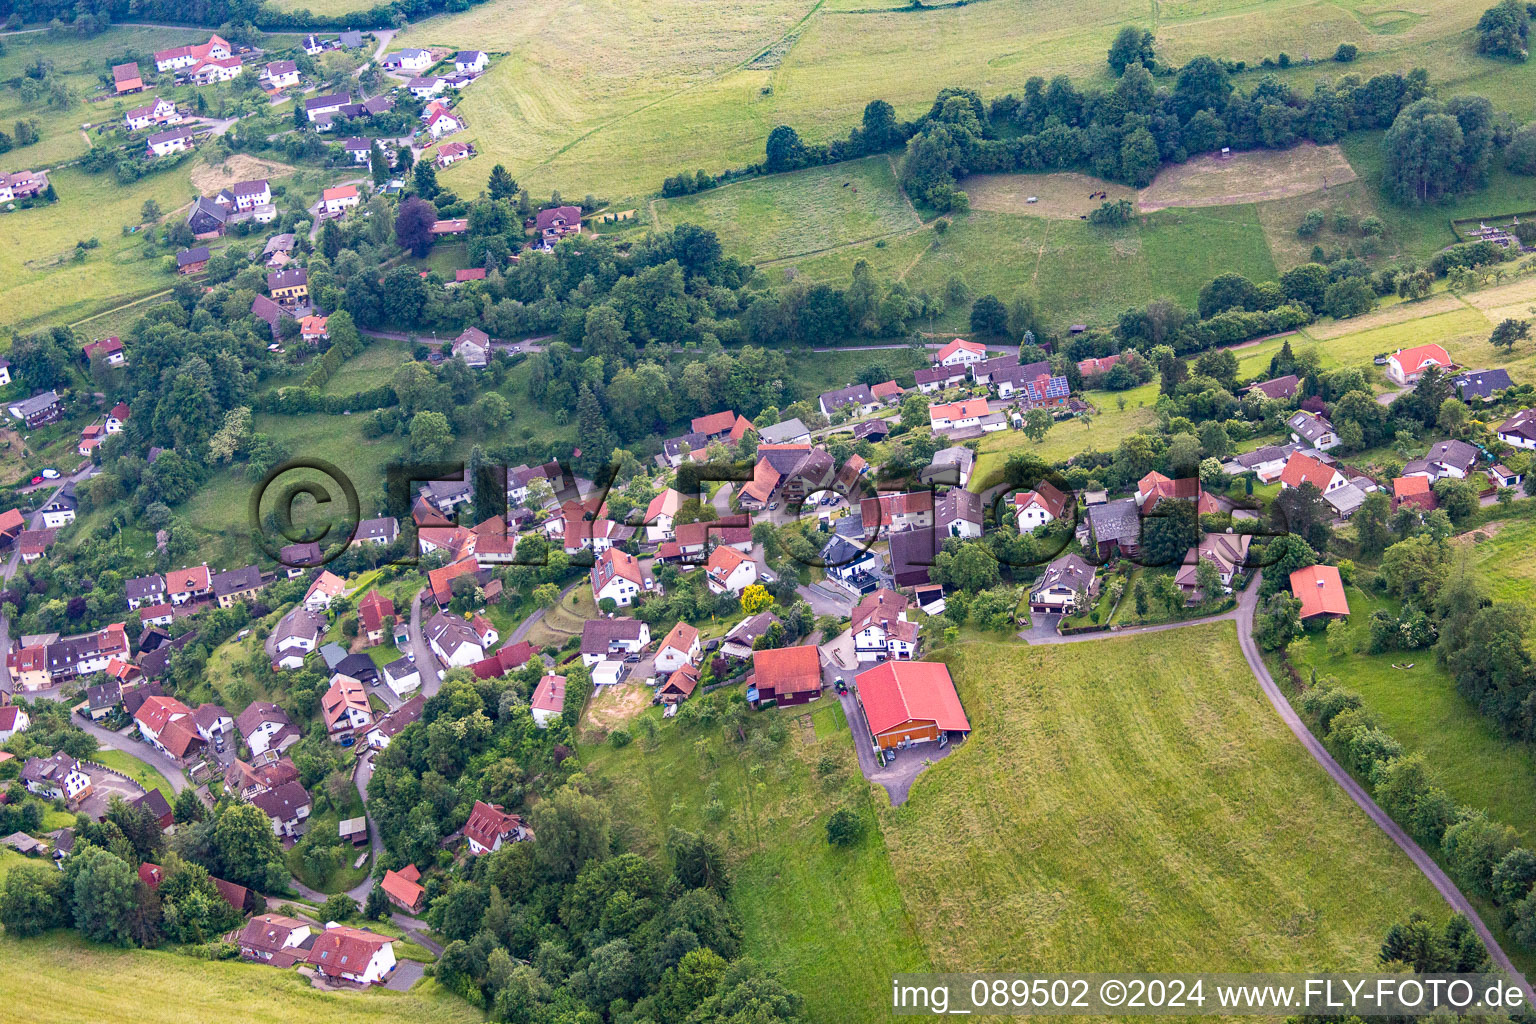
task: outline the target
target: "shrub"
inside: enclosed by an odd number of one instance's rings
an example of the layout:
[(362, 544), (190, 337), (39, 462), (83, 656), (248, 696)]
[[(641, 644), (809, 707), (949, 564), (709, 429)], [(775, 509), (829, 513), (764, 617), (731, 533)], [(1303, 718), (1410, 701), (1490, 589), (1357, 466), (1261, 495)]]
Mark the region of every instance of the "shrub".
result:
[(615, 729), (609, 736), (610, 744), (615, 748), (621, 748), (628, 745), (632, 741), (632, 737), (628, 730), (620, 729)]
[(1355, 44), (1349, 43), (1341, 43), (1336, 50), (1333, 59), (1338, 62), (1342, 63), (1346, 63), (1354, 61), (1358, 54), (1358, 48)]
[(830, 845), (847, 848), (857, 845), (862, 841), (865, 827), (862, 819), (856, 812), (846, 809), (839, 809), (829, 817), (826, 828), (828, 841)]
[(1303, 238), (1309, 238), (1315, 236), (1322, 228), (1326, 220), (1326, 216), (1322, 210), (1315, 209), (1307, 211), (1297, 229), (1297, 236)]

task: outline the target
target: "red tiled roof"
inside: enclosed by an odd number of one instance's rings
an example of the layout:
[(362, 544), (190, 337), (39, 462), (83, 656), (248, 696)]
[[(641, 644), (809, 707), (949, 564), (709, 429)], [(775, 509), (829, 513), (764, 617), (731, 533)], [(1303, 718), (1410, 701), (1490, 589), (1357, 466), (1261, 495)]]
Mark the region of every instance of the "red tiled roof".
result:
[(518, 821), (517, 816), (504, 812), (499, 805), (493, 805), (477, 800), (473, 806), (471, 814), (462, 829), (464, 835), (487, 849), (494, 848), (498, 838), (511, 832)]
[(687, 655), (699, 640), (699, 633), (697, 629), (688, 623), (679, 621), (668, 633), (661, 644), (657, 649), (659, 653), (669, 648), (673, 648)]
[(381, 947), (393, 941), (390, 937), (345, 926), (324, 929), (317, 935), (309, 952), (308, 960), (323, 973), (332, 976), (338, 976), (344, 972), (350, 974), (360, 974)]
[(170, 571), (165, 574), (166, 590), (170, 594), (207, 590), (211, 585), (211, 575), (207, 566), (201, 565)]
[(403, 874), (388, 869), (381, 882), (381, 887), (387, 895), (408, 908), (418, 906), (424, 894), (424, 888)]
[(776, 695), (781, 695), (819, 691), (822, 679), (818, 649), (812, 645), (753, 651), (753, 667), (755, 684), (759, 690), (770, 690)]
[(1314, 565), (1291, 573), (1289, 578), (1292, 591), (1302, 605), (1300, 616), (1303, 620), (1320, 614), (1349, 615), (1349, 609), (1341, 576), (1336, 566)]
[(931, 420), (947, 419), (954, 420), (984, 416), (988, 411), (988, 401), (984, 398), (976, 398), (948, 404), (942, 404), (931, 406), (929, 411)]
[(0, 514), (0, 533), (7, 533), (18, 532), (24, 529), (26, 524), (25, 518), (19, 509), (12, 508)]
[(371, 632), (383, 629), (383, 618), (396, 614), (392, 601), (383, 596), (378, 590), (369, 592), (359, 603), (357, 607), (360, 620), (363, 624), (366, 631)]
[(736, 412), (729, 410), (725, 410), (715, 413), (693, 418), (691, 422), (691, 432), (709, 435), (724, 434), (730, 432), (738, 418)]
[(532, 709), (555, 713), (563, 711), (565, 695), (565, 677), (553, 674), (542, 676), (532, 696), (531, 705)]
[(862, 673), (856, 679), (858, 695), (871, 731), (878, 735), (909, 722), (923, 723), (932, 721), (943, 731), (969, 731), (970, 727), (947, 668), (943, 663), (890, 661)]
[(429, 583), (434, 597), (439, 605), (447, 605), (452, 599), (451, 581), (461, 576), (474, 573), (478, 568), (477, 562), (471, 557), (466, 557), (448, 565), (432, 570), (428, 574)]
[(700, 678), (698, 669), (691, 664), (685, 664), (670, 674), (665, 683), (660, 686), (657, 691), (658, 696), (667, 693), (675, 693), (686, 699), (694, 690), (697, 686)]
[(1422, 345), (1400, 350), (1391, 357), (1396, 360), (1406, 374), (1417, 373), (1430, 363), (1442, 367), (1449, 366), (1451, 361), (1447, 352), (1440, 344), (1428, 343)]
[(1413, 476), (1411, 477), (1398, 477), (1393, 480), (1393, 487), (1394, 497), (1399, 499), (1432, 493), (1430, 481), (1426, 476)]
[(985, 356), (985, 347), (981, 344), (967, 341), (961, 338), (956, 338), (939, 350), (934, 359), (940, 362), (958, 352), (964, 350)]
[(1018, 511), (1033, 505), (1038, 505), (1054, 518), (1059, 518), (1066, 509), (1067, 496), (1047, 481), (1040, 481), (1033, 490), (1014, 493), (1014, 503)]
[(1281, 481), (1288, 487), (1298, 487), (1305, 483), (1311, 483), (1320, 490), (1326, 490), (1337, 471), (1332, 467), (1302, 452), (1294, 452), (1288, 460), (1281, 476)]

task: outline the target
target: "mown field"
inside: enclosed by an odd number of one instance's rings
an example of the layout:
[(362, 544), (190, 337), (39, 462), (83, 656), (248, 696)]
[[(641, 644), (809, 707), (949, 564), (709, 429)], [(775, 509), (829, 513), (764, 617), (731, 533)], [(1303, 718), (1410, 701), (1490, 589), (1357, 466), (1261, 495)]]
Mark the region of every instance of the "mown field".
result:
[(305, 1024), (324, 1021), (328, 1024), (456, 1024), (481, 1021), (484, 1015), (428, 978), (409, 992), (319, 992), (294, 971), (281, 971), (255, 964), (204, 961), (166, 951), (120, 950), (88, 944), (63, 931), (40, 939), (18, 940), (0, 935), (0, 994), (11, 1020), (122, 1020), (127, 1000), (132, 1005), (131, 1019), (142, 1024), (217, 1024), (234, 1019), (251, 1024)]
[[(709, 730), (685, 733), (663, 722), (658, 744), (583, 749), (633, 843), (654, 849), (671, 825), (715, 831), (739, 857), (734, 901), (746, 920), (748, 951), (775, 967), (808, 999), (808, 1020), (884, 1020), (891, 970), (1015, 970), (1022, 964), (1088, 970), (1155, 964), (1161, 969), (1242, 970), (1371, 967), (1385, 928), (1416, 908), (1443, 919), (1445, 907), (1428, 883), (1305, 754), (1253, 683), (1230, 624), (1069, 646), (1035, 647), (970, 634), (946, 654), (973, 728), (971, 739), (919, 778), (906, 805), (895, 810), (852, 769), (851, 737), (835, 707), (817, 707), (809, 723), (786, 711), (786, 740), (762, 761)], [(861, 848), (837, 854), (824, 843), (824, 817), (839, 805), (857, 807), (880, 826)], [(816, 766), (830, 752), (838, 768), (825, 774)]]

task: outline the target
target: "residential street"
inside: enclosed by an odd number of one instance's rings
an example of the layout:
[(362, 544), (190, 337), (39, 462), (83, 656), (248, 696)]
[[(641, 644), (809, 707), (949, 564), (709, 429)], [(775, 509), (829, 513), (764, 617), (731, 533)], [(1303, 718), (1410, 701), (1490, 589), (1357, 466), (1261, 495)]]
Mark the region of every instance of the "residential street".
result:
[(409, 633), (411, 649), (415, 654), (414, 662), (422, 678), (420, 691), (423, 696), (429, 698), (437, 693), (441, 685), (442, 677), (438, 662), (422, 632), (422, 602), (427, 591), (425, 587), (412, 597)]
[(97, 739), (99, 746), (120, 751), (160, 772), (178, 794), (188, 787), (189, 783), (183, 771), (172, 759), (158, 751), (147, 742), (134, 740), (85, 720), (78, 716), (72, 716), (72, 722)]

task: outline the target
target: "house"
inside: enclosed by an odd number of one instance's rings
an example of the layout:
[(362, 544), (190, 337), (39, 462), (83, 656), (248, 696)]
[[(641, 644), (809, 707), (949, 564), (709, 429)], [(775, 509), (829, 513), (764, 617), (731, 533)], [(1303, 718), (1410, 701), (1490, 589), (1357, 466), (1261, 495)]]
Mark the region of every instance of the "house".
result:
[(158, 71), (172, 71), (193, 67), (207, 60), (228, 58), (234, 53), (230, 44), (221, 37), (215, 34), (210, 36), (207, 43), (196, 45), (185, 45), (153, 53)]
[(1501, 488), (1520, 486), (1524, 478), (1524, 474), (1514, 471), (1502, 464), (1495, 464), (1489, 469), (1489, 474), (1496, 487)]
[(211, 579), (211, 589), (219, 607), (224, 608), (232, 607), (235, 603), (252, 599), (257, 595), (264, 585), (259, 569), (252, 564), (241, 568), (214, 574)]
[(811, 440), (809, 428), (798, 418), (791, 418), (761, 429), (758, 434), (760, 444), (776, 445), (785, 444), (809, 445)]
[(635, 603), (646, 588), (647, 584), (638, 561), (633, 555), (616, 548), (608, 548), (598, 556), (590, 572), (590, 583), (595, 603), (611, 598), (618, 607), (627, 607)]
[(681, 493), (669, 487), (665, 489), (650, 501), (645, 512), (643, 521), (646, 527), (646, 537), (649, 542), (656, 543), (673, 539), (675, 517), (686, 499)]
[(1078, 532), (1079, 538), (1090, 544), (1100, 559), (1107, 559), (1116, 555), (1133, 556), (1139, 551), (1140, 531), (1140, 510), (1134, 496), (1087, 507), (1087, 516), (1080, 524)]
[(341, 48), (346, 49), (362, 49), (364, 42), (361, 31), (351, 30), (341, 31), (338, 41)]
[(1203, 536), (1198, 545), (1189, 549), (1182, 565), (1175, 577), (1175, 582), (1186, 595), (1189, 603), (1193, 604), (1203, 600), (1205, 596), (1200, 590), (1197, 571), (1199, 561), (1209, 561), (1217, 568), (1224, 591), (1229, 592), (1235, 576), (1247, 567), (1248, 551), (1251, 538), (1247, 534), (1217, 533)]
[(1341, 443), (1331, 423), (1325, 416), (1304, 411), (1297, 411), (1286, 422), (1294, 442), (1308, 444), (1311, 448), (1325, 452)]
[(1392, 482), (1393, 488), (1393, 507), (1394, 511), (1406, 504), (1412, 504), (1427, 512), (1437, 507), (1437, 502), (1431, 486), (1431, 481), (1427, 476), (1396, 477)]
[(1048, 481), (1042, 480), (1032, 490), (1017, 492), (1012, 496), (1019, 532), (1026, 533), (1061, 518), (1068, 508), (1068, 497)]
[(563, 715), (566, 689), (566, 680), (564, 676), (549, 674), (542, 676), (533, 693), (530, 705), (533, 718), (538, 728), (546, 728)]
[(8, 546), (13, 543), (26, 528), (26, 519), (19, 509), (12, 508), (0, 515), (0, 546)]
[(362, 929), (345, 926), (330, 922), (315, 936), (306, 958), (309, 964), (327, 977), (364, 985), (382, 984), (395, 969), (396, 961), (392, 946), (393, 938)]
[(214, 196), (214, 201), (222, 206), (240, 211), (253, 210), (261, 206), (270, 205), (272, 199), (269, 182), (265, 178), (238, 182)]
[(819, 554), (827, 577), (859, 593), (865, 593), (874, 587), (876, 581), (871, 572), (880, 565), (880, 556), (865, 545), (838, 534), (833, 534)]
[(174, 813), (164, 794), (158, 789), (152, 789), (129, 800), (130, 806), (144, 810), (154, 819), (162, 832), (168, 832), (174, 825)]
[(457, 52), (453, 59), (456, 72), (464, 73), (473, 73), (477, 74), (483, 71), (488, 64), (489, 59), (486, 52), (475, 50)]
[(329, 337), (327, 325), (329, 317), (311, 314), (299, 319), (301, 339), (306, 343), (313, 345)]
[(10, 368), (10, 364), (8, 360), (0, 358), (0, 387), (9, 386), (11, 382)]
[(364, 520), (358, 523), (349, 547), (359, 546), (365, 544), (388, 546), (394, 543), (398, 535), (398, 521), (392, 517), (379, 518)]
[(467, 144), (459, 142), (452, 142), (440, 146), (437, 154), (436, 163), (441, 168), (447, 167), (461, 160), (466, 159), (473, 155), (471, 148)]
[(192, 715), (194, 727), (201, 738), (208, 742), (213, 742), (219, 737), (232, 734), (234, 730), (234, 721), (225, 708), (220, 705), (211, 703), (202, 703), (194, 710)]
[(1477, 448), (1470, 444), (1457, 440), (1449, 440), (1436, 443), (1422, 459), (1411, 460), (1403, 467), (1403, 476), (1426, 476), (1433, 483), (1445, 478), (1464, 479), (1474, 470), (1480, 454)]
[(269, 273), (266, 279), (271, 299), (286, 306), (302, 305), (309, 297), (307, 270), (301, 267), (281, 270)]
[(756, 563), (750, 557), (731, 547), (721, 546), (712, 552), (706, 566), (707, 584), (712, 593), (738, 595), (758, 579)]
[(1052, 376), (1046, 363), (1023, 366), (998, 375), (992, 381), (1000, 399), (1015, 399), (1021, 408), (1026, 409), (1067, 405), (1070, 399), (1070, 382), (1065, 376)]
[(933, 526), (934, 495), (930, 489), (906, 492), (890, 492), (860, 499), (860, 513), (864, 535), (873, 538), (883, 529), (894, 535), (902, 531)]
[(70, 481), (42, 506), (40, 511), (45, 528), (57, 529), (75, 521), (78, 504), (74, 482)]
[(304, 607), (298, 607), (283, 616), (267, 641), (267, 648), (276, 669), (302, 669), (306, 657), (318, 647), (320, 638), (324, 633), (327, 625), (323, 616)]
[(94, 632), (60, 638), (56, 637), (44, 645), (44, 668), (51, 683), (58, 683), (79, 676), (87, 676), (105, 670), (114, 658), (127, 659), (129, 650), (128, 640), (122, 623), (116, 623)]
[(669, 674), (656, 690), (656, 699), (664, 704), (677, 704), (687, 699), (696, 688), (700, 680), (699, 668), (690, 664), (685, 664)]
[(470, 368), (482, 368), (488, 364), (490, 352), (490, 340), (488, 335), (477, 328), (471, 327), (463, 331), (454, 341), (452, 347), (453, 357), (462, 359)]
[(275, 834), (279, 837), (292, 837), (301, 835), (312, 809), (312, 802), (305, 788), (295, 779), (256, 793), (248, 801), (267, 816)]
[(880, 588), (864, 596), (852, 612), (850, 630), (853, 638), (856, 657), (858, 661), (872, 661), (886, 658), (909, 659), (915, 656), (919, 637), (917, 623), (908, 621), (907, 612), (911, 602), (907, 597), (887, 588)]
[(1415, 383), (1422, 377), (1425, 371), (1431, 368), (1447, 369), (1453, 365), (1447, 351), (1439, 344), (1430, 343), (1399, 350), (1388, 357), (1385, 373), (1393, 382), (1404, 386)]
[(181, 116), (175, 104), (164, 97), (160, 97), (150, 104), (127, 111), (124, 116), (125, 124), (130, 131), (136, 131), (154, 125), (169, 125), (178, 124), (181, 120)]
[(426, 50), (417, 48), (406, 48), (386, 56), (382, 66), (387, 70), (421, 71), (431, 67), (435, 62), (430, 52)]
[(307, 958), (309, 942), (313, 934), (310, 924), (298, 919), (276, 914), (263, 914), (254, 917), (243, 926), (235, 938), (235, 943), (239, 948), (242, 958), (269, 963), (275, 967), (286, 969)]
[(678, 621), (664, 638), (657, 650), (654, 661), (656, 674), (660, 675), (673, 672), (685, 665), (697, 664), (701, 658), (702, 650), (700, 634), (696, 628), (686, 622)]
[(628, 618), (585, 619), (579, 648), (583, 665), (591, 667), (602, 661), (636, 655), (650, 643), (649, 625), (639, 620)]
[(753, 671), (748, 680), (748, 700), (761, 709), (771, 701), (782, 707), (801, 704), (821, 697), (822, 677), (819, 650), (814, 646), (796, 646), (792, 647), (753, 651)]
[(354, 164), (363, 165), (369, 164), (372, 152), (372, 142), (368, 139), (357, 137), (352, 137), (345, 140), (342, 144), (343, 150), (351, 159)]
[(933, 484), (946, 484), (953, 487), (965, 488), (970, 479), (976, 455), (967, 447), (951, 447), (937, 451), (930, 460), (930, 464), (919, 472), (919, 477), (923, 482)]
[(541, 210), (535, 215), (533, 226), (536, 242), (540, 247), (548, 248), (564, 237), (581, 234), (581, 212), (579, 207), (567, 205)]
[(304, 101), (304, 108), (307, 118), (311, 123), (315, 123), (323, 117), (328, 119), (341, 111), (342, 107), (353, 102), (349, 93), (323, 95)]
[(420, 686), (421, 679), (418, 667), (409, 658), (400, 658), (385, 665), (382, 672), (384, 683), (400, 698)]
[(461, 130), (464, 126), (463, 122), (445, 106), (437, 102), (430, 103), (422, 116), (427, 130), (434, 140)]
[(877, 443), (884, 440), (891, 433), (891, 426), (883, 419), (875, 419), (859, 423), (854, 427), (853, 436), (855, 441), (867, 440), (873, 443)]
[(390, 902), (408, 914), (415, 916), (421, 913), (424, 907), (425, 890), (418, 882), (420, 875), (418, 869), (413, 865), (409, 865), (401, 871), (387, 870), (380, 883), (380, 887)]
[(423, 634), (433, 652), (447, 668), (465, 667), (484, 658), (485, 650), (481, 635), (463, 617), (439, 610), (428, 622), (423, 630)]
[(30, 725), (30, 719), (24, 708), (13, 704), (0, 705), (0, 743), (5, 743), (18, 734), (26, 731)]
[[(372, 725), (373, 719), (366, 692), (362, 684), (344, 676), (336, 676), (321, 700), (321, 714), (332, 742), (339, 742), (360, 730), (365, 730)], [(366, 655), (358, 655), (371, 663)]]
[(342, 596), (345, 591), (345, 582), (339, 577), (327, 570), (322, 570), (312, 583), (303, 600), (303, 607), (313, 613), (329, 609), (333, 601)]
[(839, 410), (847, 408), (850, 416), (867, 415), (875, 411), (882, 403), (873, 396), (868, 384), (857, 384), (823, 393), (818, 397), (818, 405), (823, 415), (830, 417)]
[(46, 424), (55, 422), (62, 417), (63, 409), (62, 401), (55, 391), (50, 390), (35, 394), (28, 398), (9, 406), (9, 412), (12, 417), (20, 421), (30, 430)]
[(1092, 601), (1098, 594), (1099, 582), (1092, 565), (1074, 552), (1057, 558), (1049, 564), (1029, 592), (1029, 606), (1031, 611), (1045, 613), (1067, 613)]
[(167, 156), (174, 153), (187, 151), (193, 148), (194, 130), (188, 126), (152, 134), (147, 138), (146, 143), (149, 155), (157, 157)]
[(969, 735), (970, 727), (947, 667), (938, 662), (890, 662), (861, 672), (856, 678), (856, 691), (872, 741), (877, 749), (884, 750), (929, 742), (945, 743)]
[(383, 643), (385, 630), (390, 623), (386, 622), (395, 616), (395, 609), (391, 600), (376, 590), (371, 590), (357, 604), (358, 621), (366, 641), (370, 646)]
[(325, 214), (334, 217), (341, 216), (346, 210), (357, 206), (360, 201), (360, 195), (356, 186), (349, 184), (325, 189), (322, 194), (322, 202)]
[(952, 367), (956, 366), (965, 367), (983, 361), (986, 357), (986, 351), (983, 345), (958, 338), (955, 338), (936, 352), (933, 357), (935, 366)]
[(165, 600), (167, 591), (164, 578), (157, 574), (144, 577), (133, 578), (125, 582), (125, 590), (127, 605), (130, 610), (139, 608), (143, 605), (161, 604)]
[(1489, 400), (1501, 392), (1515, 386), (1506, 369), (1499, 368), (1463, 372), (1452, 379), (1452, 387), (1463, 401), (1469, 401), (1473, 398)]
[(210, 198), (200, 196), (195, 199), (189, 211), (186, 222), (195, 239), (204, 240), (221, 236), (224, 232), (230, 212)]
[(207, 565), (199, 565), (172, 571), (165, 574), (165, 588), (172, 604), (179, 606), (198, 598), (209, 596), (212, 592), (211, 573)]
[(219, 58), (211, 58), (200, 63), (187, 74), (187, 80), (192, 84), (201, 86), (234, 80), (244, 73), (243, 59), (237, 56)]
[(691, 432), (702, 435), (707, 441), (717, 440), (734, 443), (750, 432), (755, 432), (755, 428), (750, 421), (730, 410), (724, 410), (715, 413), (693, 418), (691, 422)]
[(936, 404), (929, 407), (930, 425), (934, 431), (960, 430), (980, 426), (981, 418), (989, 414), (989, 404), (986, 398), (973, 398), (945, 404)]
[(113, 66), (112, 71), (116, 95), (129, 94), (142, 91), (144, 87), (139, 66), (136, 62), (131, 62)]
[(33, 198), (45, 193), (50, 187), (46, 171), (33, 172), (25, 170), (8, 174), (0, 172), (0, 202), (8, 202), (15, 200)]
[(133, 717), (140, 734), (155, 748), (178, 760), (200, 751), (205, 741), (198, 735), (193, 710), (174, 698), (156, 695), (146, 700)]
[(82, 355), (85, 362), (88, 366), (96, 355), (100, 355), (107, 366), (121, 366), (125, 363), (124, 347), (119, 337), (113, 336), (107, 338), (94, 341), (82, 346)]
[(205, 245), (196, 248), (181, 250), (176, 255), (177, 273), (181, 275), (189, 275), (203, 272), (211, 256), (210, 250)]
[(874, 398), (886, 405), (890, 405), (899, 401), (905, 391), (902, 387), (893, 380), (889, 380), (871, 386), (871, 393)]
[(939, 500), (935, 508), (935, 527), (939, 537), (977, 538), (983, 535), (984, 519), (981, 495), (961, 488), (950, 488)]
[(271, 62), (266, 65), (261, 73), (260, 77), (267, 89), (274, 91), (298, 85), (300, 81), (300, 77), (297, 65), (294, 61), (284, 60)]
[(407, 90), (418, 99), (428, 99), (441, 93), (446, 85), (446, 80), (436, 76), (425, 76), (410, 78), (406, 84)]
[(1291, 572), (1289, 579), (1292, 593), (1301, 603), (1300, 617), (1303, 622), (1318, 616), (1347, 617), (1350, 613), (1341, 576), (1337, 567), (1325, 565), (1315, 565)]
[(92, 778), (81, 766), (78, 760), (64, 752), (60, 751), (46, 758), (28, 758), (20, 774), (20, 781), (29, 792), (47, 799), (61, 799), (72, 805), (92, 794), (93, 790)]
[(779, 619), (773, 613), (765, 611), (749, 617), (736, 624), (723, 638), (719, 651), (721, 655), (738, 660), (747, 660), (752, 656), (754, 643)]
[(1310, 483), (1325, 495), (1346, 485), (1348, 481), (1335, 465), (1327, 463), (1305, 452), (1297, 451), (1290, 456), (1280, 478), (1282, 489), (1298, 488), (1305, 483)]
[(519, 816), (505, 812), (500, 805), (490, 804), (477, 800), (462, 830), (471, 854), (477, 856), (497, 851), (506, 842), (522, 841), (533, 838), (533, 834)]
[(1285, 401), (1295, 396), (1299, 389), (1300, 382), (1297, 374), (1288, 374), (1283, 376), (1251, 385), (1251, 390), (1259, 392), (1267, 398), (1277, 401)]
[(1497, 429), (1498, 440), (1514, 447), (1529, 449), (1536, 449), (1536, 409), (1524, 409), (1517, 412), (1502, 422)]
[(27, 530), (17, 539), (17, 550), (23, 563), (29, 564), (38, 560), (46, 555), (48, 549), (56, 539), (58, 530), (54, 529)]
[(925, 394), (931, 394), (962, 383), (967, 379), (966, 366), (961, 364), (915, 370), (914, 374), (916, 389)]
[(1236, 476), (1246, 472), (1253, 472), (1261, 483), (1272, 483), (1280, 477), (1290, 456), (1299, 449), (1299, 445), (1294, 443), (1285, 445), (1267, 445), (1246, 453), (1239, 454), (1222, 464), (1222, 471), (1229, 476)]

